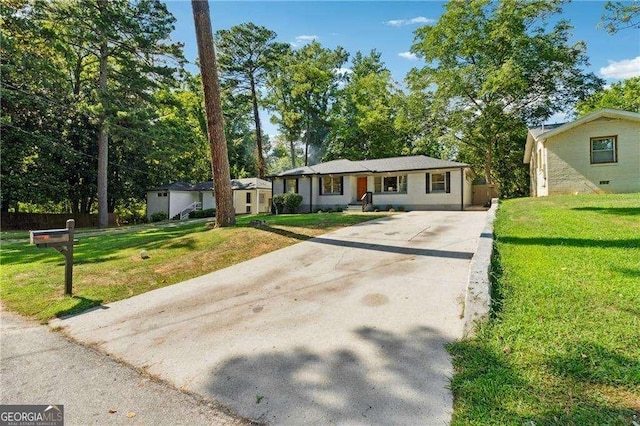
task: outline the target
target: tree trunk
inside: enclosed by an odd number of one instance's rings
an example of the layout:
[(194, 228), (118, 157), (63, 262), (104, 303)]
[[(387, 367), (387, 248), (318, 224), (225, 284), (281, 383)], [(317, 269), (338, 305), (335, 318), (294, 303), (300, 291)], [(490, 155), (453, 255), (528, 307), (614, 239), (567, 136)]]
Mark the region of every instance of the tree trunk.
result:
[(206, 1), (192, 0), (192, 5), (199, 56), (199, 60), (202, 80), (207, 120), (208, 137), (211, 149), (211, 160), (216, 206), (216, 226), (223, 227), (235, 225), (235, 214), (231, 184), (227, 146), (224, 133), (219, 83), (218, 78), (208, 2)]
[[(98, 201), (98, 227), (103, 228), (108, 226), (108, 204), (107, 192), (108, 170), (108, 137), (106, 121), (105, 117), (102, 117), (100, 125), (98, 144), (98, 168), (97, 179)], [(106, 68), (107, 62), (107, 57), (106, 55), (107, 47), (105, 42), (101, 47), (100, 52), (100, 72), (99, 85), (104, 99), (106, 97), (107, 79), (107, 72)], [(103, 104), (106, 102), (103, 99)]]
[(292, 169), (296, 167), (295, 162), (295, 143), (294, 139), (289, 141), (290, 147), (291, 166)]
[(250, 81), (250, 85), (253, 108), (255, 127), (256, 139), (258, 155), (258, 177), (263, 178), (265, 174), (265, 163), (263, 153), (263, 147), (261, 127), (259, 113), (255, 83), (252, 77)]
[(490, 142), (487, 147), (484, 170), (486, 184), (493, 184), (492, 177), (491, 178), (492, 158), (492, 145)]
[(305, 166), (308, 166), (308, 153), (310, 142), (311, 135), (310, 132), (310, 125), (308, 119), (306, 122), (305, 143)]
[[(107, 110), (106, 106), (107, 100), (107, 67), (108, 49), (106, 37), (103, 36), (103, 40), (100, 47), (99, 68), (99, 87), (100, 97), (103, 109), (99, 125), (98, 152), (97, 193), (98, 191), (98, 227), (103, 228), (108, 226), (108, 203), (107, 192), (108, 170), (108, 138), (106, 120), (105, 114)], [(107, 0), (100, 0), (98, 3), (101, 13), (104, 14), (104, 8)]]

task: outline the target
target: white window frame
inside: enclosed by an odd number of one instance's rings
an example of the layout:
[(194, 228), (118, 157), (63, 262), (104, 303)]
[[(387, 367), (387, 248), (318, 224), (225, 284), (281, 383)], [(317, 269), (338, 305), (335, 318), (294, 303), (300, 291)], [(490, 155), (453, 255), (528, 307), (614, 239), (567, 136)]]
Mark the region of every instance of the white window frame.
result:
[[(343, 192), (342, 186), (343, 184), (343, 177), (326, 176), (322, 176), (321, 179), (321, 195), (341, 195)], [(329, 191), (325, 191), (325, 183), (329, 183), (328, 188), (329, 186)]]
[[(380, 176), (374, 176), (374, 193), (381, 194), (407, 194), (407, 181), (408, 177), (405, 173), (400, 175)], [(389, 190), (394, 187), (385, 182), (385, 180), (396, 178), (395, 186), (395, 190)]]
[[(436, 172), (430, 174), (430, 192), (433, 193), (445, 193), (447, 192), (446, 181), (446, 172)], [(443, 180), (439, 181), (441, 180), (436, 181), (435, 177), (436, 175), (441, 175)], [(436, 188), (435, 185), (436, 183), (442, 185), (441, 188)]]
[[(594, 137), (590, 138), (590, 164), (610, 164), (617, 163), (617, 135), (610, 136)], [(604, 161), (594, 161), (594, 153), (603, 153), (605, 152), (611, 152), (611, 160), (608, 159)], [(612, 142), (612, 149), (602, 149), (594, 150), (594, 142)]]

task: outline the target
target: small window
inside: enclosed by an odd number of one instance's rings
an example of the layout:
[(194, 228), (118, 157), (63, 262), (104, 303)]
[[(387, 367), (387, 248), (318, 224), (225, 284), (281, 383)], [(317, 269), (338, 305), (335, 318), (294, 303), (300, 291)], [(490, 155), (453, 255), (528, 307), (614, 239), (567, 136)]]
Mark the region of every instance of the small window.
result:
[(407, 175), (400, 175), (398, 176), (380, 176), (374, 177), (374, 192), (379, 193), (407, 193)]
[(246, 194), (246, 203), (249, 204), (252, 202), (251, 200), (252, 196), (251, 198), (251, 194), (252, 193), (248, 192)]
[(251, 205), (246, 205), (246, 213), (251, 213)]
[(298, 193), (298, 179), (294, 178), (292, 179), (285, 179), (284, 184), (285, 193)]
[(265, 202), (265, 195), (264, 193), (260, 193), (259, 196), (259, 202), (260, 204), (264, 204)]
[(451, 172), (446, 172), (442, 173), (426, 173), (426, 193), (451, 193), (451, 181), (450, 183), (451, 176)]
[(167, 192), (158, 192), (157, 195), (159, 197), (167, 197)]
[(591, 138), (590, 142), (591, 156), (591, 164), (616, 163), (617, 161), (617, 155), (616, 151), (617, 145), (617, 136), (609, 136), (603, 137)]
[(341, 195), (343, 192), (342, 185), (342, 177), (321, 177), (321, 195)]

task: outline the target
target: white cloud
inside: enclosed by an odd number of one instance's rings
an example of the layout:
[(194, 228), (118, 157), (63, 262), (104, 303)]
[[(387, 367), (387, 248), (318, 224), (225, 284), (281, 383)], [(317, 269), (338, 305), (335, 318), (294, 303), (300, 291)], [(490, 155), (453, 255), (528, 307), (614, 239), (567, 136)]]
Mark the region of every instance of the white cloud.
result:
[(640, 56), (632, 59), (626, 59), (619, 61), (610, 61), (608, 66), (600, 68), (600, 74), (606, 78), (617, 79), (625, 79), (640, 76)]
[(293, 47), (296, 47), (309, 42), (314, 41), (319, 39), (320, 38), (316, 35), (300, 35), (295, 38), (295, 41), (290, 43)]
[(420, 16), (415, 18), (407, 19), (391, 20), (384, 22), (384, 24), (395, 27), (418, 24), (428, 24), (436, 22), (434, 19), (430, 19), (425, 17)]
[(417, 60), (418, 58), (415, 53), (410, 52), (406, 51), (408, 52), (404, 52), (398, 53), (398, 56), (409, 60)]

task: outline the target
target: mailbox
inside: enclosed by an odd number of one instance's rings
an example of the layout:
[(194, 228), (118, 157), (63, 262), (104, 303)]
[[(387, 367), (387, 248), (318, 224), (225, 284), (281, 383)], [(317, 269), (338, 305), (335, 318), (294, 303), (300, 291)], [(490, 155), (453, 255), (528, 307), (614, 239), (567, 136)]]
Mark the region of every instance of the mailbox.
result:
[(30, 231), (30, 243), (35, 245), (39, 248), (53, 248), (65, 256), (65, 295), (72, 296), (73, 255), (75, 219), (70, 219), (66, 221), (67, 229), (54, 229)]
[(49, 245), (60, 244), (69, 242), (69, 229), (51, 229), (53, 230), (48, 230), (30, 231), (30, 243), (34, 244), (39, 246), (44, 245), (45, 247)]

